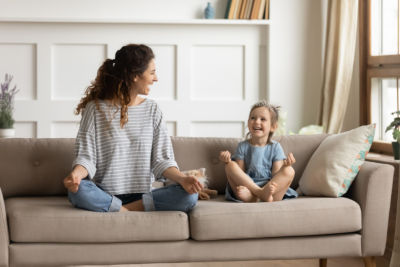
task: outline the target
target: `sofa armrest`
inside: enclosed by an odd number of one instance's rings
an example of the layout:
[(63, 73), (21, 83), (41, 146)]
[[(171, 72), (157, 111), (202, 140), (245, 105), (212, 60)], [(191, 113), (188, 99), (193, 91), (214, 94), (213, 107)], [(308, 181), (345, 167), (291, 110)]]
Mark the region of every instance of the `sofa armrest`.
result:
[(6, 214), (5, 205), (3, 195), (0, 187), (0, 267), (3, 267), (8, 266), (8, 261), (9, 251), (8, 253), (9, 241), (8, 230)]
[(370, 162), (366, 161), (362, 166), (354, 182), (352, 195), (354, 200), (360, 205), (362, 213), (362, 228), (361, 232), (362, 238), (362, 252), (363, 256), (374, 256), (383, 255), (385, 250), (387, 234), (389, 213), (394, 171), (393, 166), (385, 164)]

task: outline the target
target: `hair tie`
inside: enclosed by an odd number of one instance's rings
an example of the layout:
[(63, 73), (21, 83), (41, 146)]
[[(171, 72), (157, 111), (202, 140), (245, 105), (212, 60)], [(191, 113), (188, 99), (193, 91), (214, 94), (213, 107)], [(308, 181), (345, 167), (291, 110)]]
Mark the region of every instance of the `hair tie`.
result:
[(110, 59), (110, 61), (112, 65), (112, 67), (115, 67), (115, 59)]

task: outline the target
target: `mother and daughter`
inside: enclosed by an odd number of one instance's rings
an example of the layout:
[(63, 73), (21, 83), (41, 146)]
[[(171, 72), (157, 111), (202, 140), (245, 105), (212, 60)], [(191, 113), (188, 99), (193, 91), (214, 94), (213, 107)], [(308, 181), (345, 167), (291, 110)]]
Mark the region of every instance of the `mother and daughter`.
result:
[[(96, 78), (88, 88), (76, 109), (76, 114), (83, 114), (75, 145), (75, 158), (71, 172), (64, 180), (64, 185), (68, 190), (68, 199), (75, 207), (99, 212), (172, 210), (188, 212), (196, 205), (199, 192), (204, 188), (195, 177), (180, 172), (176, 163), (171, 143), (161, 110), (155, 101), (139, 96), (149, 94), (149, 86), (157, 81), (153, 50), (145, 45), (128, 44), (117, 51), (114, 59), (107, 59), (98, 70)], [(278, 109), (261, 101), (251, 108), (248, 124), (250, 138), (240, 143), (232, 159), (228, 151), (221, 152), (220, 159), (227, 164), (225, 168), (228, 180), (225, 197), (229, 200), (246, 202), (265, 201), (276, 201), (297, 196), (295, 191), (289, 187), (294, 175), (294, 171), (291, 165), (296, 161), (291, 153), (286, 159), (280, 144), (271, 140), (271, 136), (277, 127)], [(175, 181), (176, 184), (152, 190), (151, 185), (154, 180), (163, 177)]]

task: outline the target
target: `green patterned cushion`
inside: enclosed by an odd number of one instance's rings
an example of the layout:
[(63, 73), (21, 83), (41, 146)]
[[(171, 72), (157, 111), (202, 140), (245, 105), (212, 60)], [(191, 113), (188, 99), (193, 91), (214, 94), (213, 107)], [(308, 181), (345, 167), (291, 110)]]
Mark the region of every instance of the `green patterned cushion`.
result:
[(375, 128), (375, 124), (362, 126), (352, 130), (338, 134), (334, 134), (327, 137), (320, 145), (314, 153), (307, 165), (299, 182), (298, 192), (305, 195), (316, 196), (339, 197), (346, 193), (362, 165), (374, 139)]

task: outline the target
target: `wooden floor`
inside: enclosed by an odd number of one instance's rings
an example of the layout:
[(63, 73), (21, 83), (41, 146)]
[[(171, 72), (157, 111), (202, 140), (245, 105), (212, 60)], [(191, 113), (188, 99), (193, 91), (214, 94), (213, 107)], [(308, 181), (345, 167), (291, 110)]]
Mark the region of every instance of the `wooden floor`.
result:
[[(249, 261), (226, 262), (212, 262), (190, 263), (174, 263), (152, 264), (142, 264), (120, 265), (112, 265), (108, 267), (319, 267), (319, 260), (315, 259), (307, 259), (305, 260), (281, 260), (259, 261), (255, 261), (247, 262)], [(328, 259), (328, 267), (364, 267), (363, 260), (360, 258), (337, 258), (333, 259)], [(387, 267), (389, 264), (384, 262), (378, 259), (377, 260), (377, 267)], [(90, 266), (85, 264), (85, 267), (88, 267)], [(104, 266), (102, 265), (95, 265), (98, 266)], [(78, 267), (84, 267), (82, 265)], [(92, 265), (89, 267), (94, 267)]]
[[(248, 262), (244, 261), (236, 262), (216, 262), (194, 263), (168, 264), (148, 264), (130, 265), (136, 267), (319, 267), (319, 261), (315, 259), (311, 259), (309, 260), (287, 260), (255, 261)], [(328, 267), (363, 267), (363, 261), (359, 259), (349, 259), (341, 260), (337, 259), (328, 260)]]

